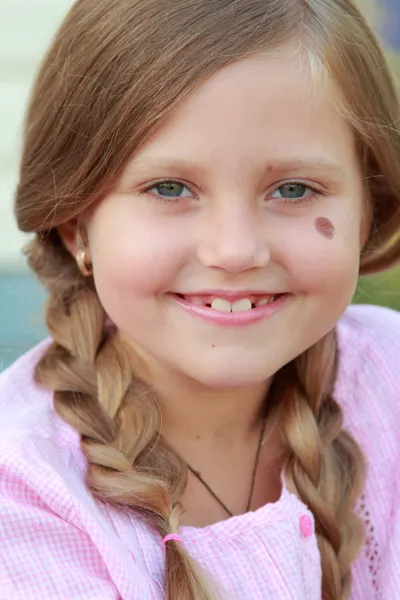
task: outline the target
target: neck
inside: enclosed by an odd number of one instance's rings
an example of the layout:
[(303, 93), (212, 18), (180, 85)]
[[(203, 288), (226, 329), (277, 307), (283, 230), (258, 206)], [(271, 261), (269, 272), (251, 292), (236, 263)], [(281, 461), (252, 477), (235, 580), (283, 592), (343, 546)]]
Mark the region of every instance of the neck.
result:
[(267, 390), (265, 383), (261, 386), (255, 386), (251, 388), (222, 390), (204, 389), (195, 389), (191, 386), (181, 387), (177, 390), (159, 390), (159, 395), (163, 417), (163, 433), (172, 435), (176, 433), (189, 439), (225, 443), (236, 440), (244, 441), (253, 436), (259, 427)]
[(138, 374), (152, 387), (156, 394), (161, 408), (162, 418), (162, 434), (170, 442), (178, 440), (184, 443), (198, 442), (202, 441), (214, 445), (222, 444), (226, 445), (243, 442), (253, 438), (255, 433), (259, 432), (260, 424), (264, 415), (266, 398), (270, 384), (268, 380), (259, 384), (243, 388), (215, 389), (204, 386), (190, 378), (147, 363), (145, 369), (140, 369)]

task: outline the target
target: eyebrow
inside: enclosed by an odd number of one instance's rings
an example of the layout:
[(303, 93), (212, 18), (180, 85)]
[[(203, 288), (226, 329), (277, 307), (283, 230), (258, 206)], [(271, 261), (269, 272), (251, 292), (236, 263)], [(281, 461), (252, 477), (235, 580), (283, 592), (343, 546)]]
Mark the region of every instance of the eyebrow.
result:
[(134, 160), (130, 162), (126, 169), (126, 173), (139, 174), (139, 176), (142, 172), (153, 171), (164, 171), (167, 173), (173, 171), (179, 171), (193, 175), (193, 172), (199, 172), (204, 171), (202, 167), (183, 159), (168, 157), (160, 157), (159, 159), (153, 158), (150, 160), (142, 159), (144, 160)]
[[(311, 175), (318, 175), (326, 178), (334, 182), (344, 181), (345, 175), (344, 167), (329, 159), (318, 156), (310, 156), (305, 158), (300, 157), (296, 157), (281, 159), (273, 159), (267, 162), (264, 170), (265, 174), (279, 175), (280, 176), (287, 174), (292, 176), (298, 173), (306, 171)], [(197, 179), (201, 179), (205, 171), (203, 166), (188, 161), (184, 159), (169, 157), (160, 157), (159, 159), (143, 160), (133, 160), (128, 166), (125, 172), (125, 176), (134, 175), (138, 175), (151, 171), (159, 172), (161, 177), (165, 171), (166, 177), (170, 172), (179, 171), (183, 175), (190, 179), (195, 175)]]
[(345, 175), (344, 168), (337, 163), (328, 159), (319, 156), (303, 158), (297, 157), (289, 159), (279, 159), (270, 161), (267, 165), (267, 172), (283, 174), (281, 173), (292, 173), (304, 171), (307, 171), (313, 174), (317, 174), (328, 177), (334, 181), (343, 180)]

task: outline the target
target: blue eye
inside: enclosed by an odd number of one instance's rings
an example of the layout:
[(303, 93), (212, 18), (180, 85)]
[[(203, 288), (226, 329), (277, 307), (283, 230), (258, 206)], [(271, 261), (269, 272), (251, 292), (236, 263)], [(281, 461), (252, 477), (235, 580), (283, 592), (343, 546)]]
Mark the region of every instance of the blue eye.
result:
[(166, 200), (171, 199), (193, 197), (193, 195), (189, 189), (183, 184), (178, 182), (170, 181), (164, 181), (156, 184), (146, 190), (146, 191), (151, 192), (156, 196), (161, 199), (165, 199)]
[(269, 197), (279, 199), (285, 200), (289, 202), (298, 202), (303, 201), (312, 196), (315, 192), (305, 184), (293, 182), (290, 182), (280, 186)]

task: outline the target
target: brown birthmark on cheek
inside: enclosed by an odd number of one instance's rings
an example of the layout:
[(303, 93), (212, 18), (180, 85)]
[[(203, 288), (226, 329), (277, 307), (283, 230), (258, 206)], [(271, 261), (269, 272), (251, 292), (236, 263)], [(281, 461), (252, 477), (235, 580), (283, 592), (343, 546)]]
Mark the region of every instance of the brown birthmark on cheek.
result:
[(315, 222), (315, 226), (317, 230), (320, 234), (328, 239), (333, 239), (335, 231), (335, 227), (334, 226), (330, 220), (324, 217), (318, 217)]

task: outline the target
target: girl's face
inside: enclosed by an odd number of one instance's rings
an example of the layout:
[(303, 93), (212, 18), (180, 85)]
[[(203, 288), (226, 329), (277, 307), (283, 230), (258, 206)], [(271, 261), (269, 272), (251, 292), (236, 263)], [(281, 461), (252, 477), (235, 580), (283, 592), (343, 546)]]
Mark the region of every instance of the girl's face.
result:
[[(328, 84), (314, 86), (309, 75), (294, 59), (259, 56), (235, 63), (217, 73), (181, 104), (160, 131), (138, 150), (126, 168), (117, 188), (92, 211), (87, 220), (87, 232), (98, 294), (107, 313), (147, 363), (185, 375), (211, 387), (237, 387), (260, 383), (329, 332), (350, 302), (356, 286), (364, 218), (362, 180), (351, 130), (336, 110), (337, 99)], [(323, 227), (317, 231), (317, 220)]]

